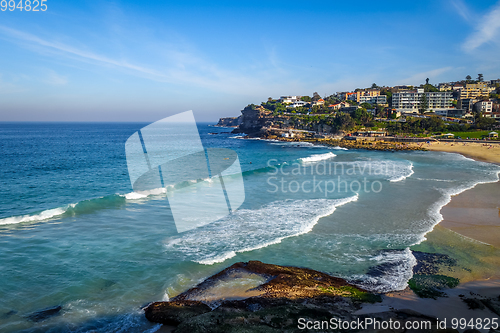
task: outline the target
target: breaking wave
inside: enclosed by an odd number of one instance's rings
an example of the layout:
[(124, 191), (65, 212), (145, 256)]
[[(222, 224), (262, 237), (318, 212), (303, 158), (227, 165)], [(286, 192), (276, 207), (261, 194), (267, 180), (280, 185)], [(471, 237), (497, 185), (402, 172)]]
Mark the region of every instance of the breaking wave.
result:
[(247, 209), (240, 210), (214, 223), (180, 234), (171, 237), (165, 240), (164, 245), (171, 255), (206, 265), (210, 265), (222, 262), (233, 257), (238, 253), (248, 252), (280, 243), (283, 239), (309, 233), (321, 218), (332, 214), (337, 207), (358, 200), (358, 195), (342, 199), (334, 199), (286, 200), (273, 202), (255, 210)]

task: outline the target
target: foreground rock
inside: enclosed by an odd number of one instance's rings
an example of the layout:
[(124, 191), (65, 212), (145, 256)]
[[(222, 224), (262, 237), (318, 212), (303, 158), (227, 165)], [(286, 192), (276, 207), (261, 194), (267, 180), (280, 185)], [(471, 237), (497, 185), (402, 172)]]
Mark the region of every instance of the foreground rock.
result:
[(158, 302), (150, 304), (145, 310), (146, 318), (150, 321), (173, 326), (176, 326), (186, 320), (211, 311), (211, 308), (203, 303), (198, 301), (173, 301), (171, 302)]
[[(381, 301), (380, 295), (372, 294), (341, 279), (310, 269), (266, 264), (258, 261), (251, 261), (247, 263), (237, 263), (209, 278), (197, 286), (179, 295), (169, 302), (157, 302), (150, 305), (145, 309), (147, 319), (154, 322), (175, 326), (175, 332), (304, 332), (299, 323), (330, 322), (348, 321), (363, 321), (367, 318), (373, 318), (378, 320), (406, 322), (427, 321), (435, 322), (435, 318), (431, 318), (411, 311), (390, 311), (373, 314), (354, 315), (362, 307), (363, 303), (372, 303)], [(221, 288), (233, 280), (247, 281), (254, 278), (260, 276), (264, 282), (248, 291), (252, 296), (246, 298), (238, 293), (232, 294)], [(364, 328), (355, 330), (350, 329), (333, 331), (358, 332), (381, 332), (385, 330)], [(210, 297), (215, 289), (221, 293), (221, 298), (215, 301)], [(440, 332), (434, 328), (423, 332)], [(326, 328), (319, 331), (332, 331)]]

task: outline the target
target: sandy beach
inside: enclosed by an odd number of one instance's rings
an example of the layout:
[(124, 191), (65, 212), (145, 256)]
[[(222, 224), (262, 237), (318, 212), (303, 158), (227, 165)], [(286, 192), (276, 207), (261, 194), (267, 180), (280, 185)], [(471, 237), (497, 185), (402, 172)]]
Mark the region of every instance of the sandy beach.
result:
[[(440, 222), (440, 226), (450, 229), (462, 235), (487, 244), (500, 248), (500, 195), (500, 182), (486, 184), (481, 184), (452, 198), (451, 202), (442, 209), (443, 221)], [(421, 145), (430, 150), (457, 153), (474, 159), (480, 161), (500, 164), (500, 144), (496, 143), (475, 142), (473, 143), (432, 142), (428, 144)]]
[(421, 145), (422, 144), (413, 144), (413, 146), (420, 146), (420, 145), (424, 148), (431, 150), (449, 152), (455, 153), (459, 153), (465, 156), (473, 158), (480, 161), (490, 162), (500, 164), (500, 143), (487, 143), (483, 141), (473, 142), (445, 142), (431, 141), (430, 144), (425, 143)]
[[(443, 219), (433, 231), (426, 235), (427, 240), (414, 248), (430, 252), (454, 254), (458, 259), (458, 265), (466, 269), (457, 269), (445, 270), (439, 273), (459, 278), (461, 282), (459, 286), (445, 291), (447, 297), (435, 300), (419, 298), (415, 293), (408, 289), (404, 291), (385, 294), (382, 303), (376, 305), (364, 307), (362, 312), (367, 313), (383, 311), (387, 308), (402, 309), (410, 309), (424, 314), (442, 319), (462, 318), (471, 319), (494, 317), (497, 315), (486, 309), (479, 311), (467, 305), (464, 299), (471, 296), (481, 299), (491, 297), (499, 297), (500, 287), (500, 261), (498, 256), (500, 249), (500, 182), (480, 184), (471, 189), (454, 196), (448, 205), (442, 208), (441, 212)], [(482, 142), (474, 143), (456, 143), (432, 142), (421, 146), (431, 150), (458, 153), (476, 160), (493, 163), (500, 163), (500, 144), (486, 145)]]
[(500, 182), (486, 184), (481, 184), (452, 198), (451, 202), (442, 209), (443, 220), (440, 225), (456, 232), (460, 234), (491, 245), (500, 248), (500, 195)]

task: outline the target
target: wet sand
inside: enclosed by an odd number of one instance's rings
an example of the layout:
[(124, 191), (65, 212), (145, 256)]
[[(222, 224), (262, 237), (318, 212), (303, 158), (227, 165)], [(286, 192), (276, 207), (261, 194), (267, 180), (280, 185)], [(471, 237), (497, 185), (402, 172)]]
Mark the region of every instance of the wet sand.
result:
[(443, 220), (440, 225), (467, 237), (489, 244), (500, 249), (500, 182), (495, 183), (481, 184), (452, 198), (451, 202), (442, 209)]

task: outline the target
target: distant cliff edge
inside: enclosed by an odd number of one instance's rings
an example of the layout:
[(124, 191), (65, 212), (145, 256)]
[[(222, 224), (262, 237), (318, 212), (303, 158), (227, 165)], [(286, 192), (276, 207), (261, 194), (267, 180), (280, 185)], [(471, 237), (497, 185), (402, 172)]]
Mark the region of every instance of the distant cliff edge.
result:
[(242, 117), (240, 116), (238, 117), (230, 117), (220, 118), (218, 123), (214, 126), (227, 127), (238, 127), (241, 123)]

